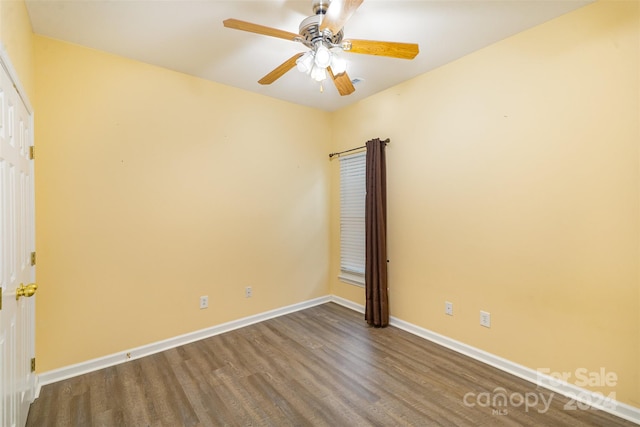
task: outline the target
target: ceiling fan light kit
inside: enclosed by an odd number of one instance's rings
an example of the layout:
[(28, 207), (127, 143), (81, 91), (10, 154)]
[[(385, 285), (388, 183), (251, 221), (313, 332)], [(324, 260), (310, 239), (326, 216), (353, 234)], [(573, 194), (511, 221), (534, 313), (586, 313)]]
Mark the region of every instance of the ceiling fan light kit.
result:
[(327, 74), (326, 69), (330, 66), (335, 76), (346, 72), (346, 62), (335, 50), (331, 50), (321, 44), (313, 50), (306, 52), (296, 60), (296, 66), (299, 71), (310, 75), (316, 81), (321, 82), (327, 78)]
[(306, 73), (315, 81), (323, 82), (329, 74), (341, 96), (352, 94), (356, 90), (346, 71), (347, 63), (340, 53), (345, 52), (382, 56), (405, 59), (413, 59), (419, 52), (418, 44), (363, 40), (343, 40), (343, 26), (364, 0), (335, 0), (329, 1), (313, 0), (312, 5), (313, 15), (304, 19), (299, 26), (299, 34), (291, 33), (273, 28), (234, 19), (228, 19), (223, 22), (225, 27), (289, 40), (303, 44), (311, 50), (293, 56), (259, 80), (260, 84), (267, 85), (274, 82), (295, 67), (301, 72)]

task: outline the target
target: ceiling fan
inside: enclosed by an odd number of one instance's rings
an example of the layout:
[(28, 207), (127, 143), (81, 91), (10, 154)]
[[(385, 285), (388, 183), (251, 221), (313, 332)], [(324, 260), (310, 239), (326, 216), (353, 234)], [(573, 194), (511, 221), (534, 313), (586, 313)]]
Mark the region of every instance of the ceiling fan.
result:
[(340, 53), (345, 52), (382, 56), (405, 59), (413, 59), (419, 52), (418, 44), (353, 39), (343, 40), (343, 26), (364, 0), (312, 0), (312, 8), (314, 15), (308, 17), (301, 22), (298, 34), (235, 19), (228, 19), (222, 22), (226, 27), (289, 40), (303, 44), (311, 50), (296, 54), (259, 80), (260, 84), (267, 85), (274, 82), (296, 66), (299, 71), (309, 74), (315, 81), (323, 82), (329, 74), (341, 96), (352, 94), (356, 90), (346, 71), (346, 63)]

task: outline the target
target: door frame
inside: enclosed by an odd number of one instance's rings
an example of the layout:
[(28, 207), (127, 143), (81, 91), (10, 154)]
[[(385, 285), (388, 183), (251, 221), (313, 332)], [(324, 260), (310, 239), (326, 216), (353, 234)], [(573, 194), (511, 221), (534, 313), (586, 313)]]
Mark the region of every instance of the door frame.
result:
[[(12, 82), (18, 94), (25, 106), (30, 116), (30, 124), (32, 130), (33, 128), (34, 111), (24, 88), (21, 83), (17, 72), (13, 66), (8, 53), (3, 43), (0, 40), (0, 65), (4, 68)], [(32, 140), (34, 137), (32, 131), (32, 133)]]

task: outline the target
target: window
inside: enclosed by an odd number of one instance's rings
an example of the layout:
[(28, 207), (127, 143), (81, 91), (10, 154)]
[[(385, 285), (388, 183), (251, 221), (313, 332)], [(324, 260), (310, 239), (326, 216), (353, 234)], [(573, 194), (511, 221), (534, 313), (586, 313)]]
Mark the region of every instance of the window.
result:
[(366, 152), (340, 158), (340, 248), (341, 258), (339, 278), (345, 282), (358, 285), (364, 285), (365, 257), (365, 202), (366, 190), (365, 186), (366, 164)]

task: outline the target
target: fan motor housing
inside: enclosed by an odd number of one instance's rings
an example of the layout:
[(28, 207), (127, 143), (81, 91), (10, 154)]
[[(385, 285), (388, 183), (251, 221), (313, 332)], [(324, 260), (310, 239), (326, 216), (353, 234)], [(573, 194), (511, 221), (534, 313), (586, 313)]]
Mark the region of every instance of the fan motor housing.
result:
[(321, 33), (319, 27), (322, 21), (324, 14), (320, 12), (319, 14), (307, 17), (301, 23), (299, 27), (299, 33), (307, 42), (312, 43), (316, 42), (318, 40), (322, 40), (333, 45), (340, 44), (343, 38), (343, 31), (342, 29), (335, 35), (328, 31)]

